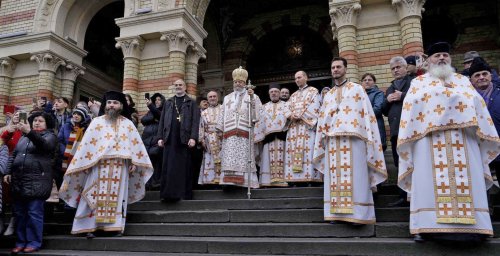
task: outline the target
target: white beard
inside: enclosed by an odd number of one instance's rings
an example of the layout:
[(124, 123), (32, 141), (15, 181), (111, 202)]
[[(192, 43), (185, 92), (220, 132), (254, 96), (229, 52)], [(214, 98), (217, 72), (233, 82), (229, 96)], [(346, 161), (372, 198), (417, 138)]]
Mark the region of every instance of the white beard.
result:
[(238, 93), (242, 93), (243, 92), (245, 88), (237, 87), (233, 87), (234, 91), (234, 92)]
[(452, 68), (450, 64), (442, 65), (434, 64), (430, 64), (429, 67), (428, 71), (431, 76), (444, 80), (450, 76), (454, 73), (454, 69)]

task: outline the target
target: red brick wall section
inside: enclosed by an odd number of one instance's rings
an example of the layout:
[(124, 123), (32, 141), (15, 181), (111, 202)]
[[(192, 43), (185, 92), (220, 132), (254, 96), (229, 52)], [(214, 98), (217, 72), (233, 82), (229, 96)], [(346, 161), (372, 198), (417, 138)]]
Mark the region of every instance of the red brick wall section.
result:
[(339, 53), (340, 57), (344, 58), (346, 59), (348, 64), (357, 65), (358, 65), (358, 54), (357, 52), (352, 50), (347, 50), (349, 51), (344, 51)]
[(424, 52), (423, 45), (421, 42), (411, 42), (413, 43), (409, 43), (403, 46), (403, 56), (406, 56), (404, 57), (411, 55), (420, 54)]
[(198, 92), (196, 84), (188, 83), (187, 86), (187, 90), (186, 90), (188, 94), (193, 95), (197, 95), (197, 90)]
[(395, 56), (402, 55), (402, 51), (398, 49), (398, 50), (379, 51), (375, 52), (364, 53), (358, 54), (358, 59), (359, 67), (365, 67), (379, 65), (384, 65), (388, 64), (391, 58)]
[(35, 14), (36, 9), (31, 10), (23, 11), (6, 15), (2, 16), (0, 16), (0, 26), (14, 23), (22, 21), (29, 20), (33, 19)]
[(133, 78), (125, 78), (123, 82), (123, 90), (137, 91), (138, 87), (138, 80)]

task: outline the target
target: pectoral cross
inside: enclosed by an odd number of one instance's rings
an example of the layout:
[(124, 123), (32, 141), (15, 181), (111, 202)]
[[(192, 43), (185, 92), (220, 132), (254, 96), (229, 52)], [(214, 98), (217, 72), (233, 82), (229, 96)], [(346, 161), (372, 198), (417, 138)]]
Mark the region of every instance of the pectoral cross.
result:
[(180, 115), (176, 118), (180, 123), (181, 121), (181, 115)]

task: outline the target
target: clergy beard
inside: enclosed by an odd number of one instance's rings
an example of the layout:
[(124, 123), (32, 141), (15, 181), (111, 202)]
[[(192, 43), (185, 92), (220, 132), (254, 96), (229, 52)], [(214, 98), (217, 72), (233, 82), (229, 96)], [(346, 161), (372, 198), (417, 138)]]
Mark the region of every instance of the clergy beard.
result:
[(235, 86), (234, 88), (233, 86), (234, 92), (240, 93), (243, 92), (244, 88)]
[(452, 75), (454, 71), (450, 64), (441, 65), (437, 64), (431, 64), (429, 65), (429, 69), (428, 71), (431, 76), (441, 79), (445, 79)]
[(107, 119), (113, 122), (116, 122), (121, 113), (121, 109), (106, 109), (106, 115)]

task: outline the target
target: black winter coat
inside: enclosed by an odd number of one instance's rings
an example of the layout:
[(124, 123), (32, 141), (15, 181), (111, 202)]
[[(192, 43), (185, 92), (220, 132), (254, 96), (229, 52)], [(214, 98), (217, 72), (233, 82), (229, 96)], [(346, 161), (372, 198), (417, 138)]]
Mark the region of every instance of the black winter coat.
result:
[(29, 200), (40, 199), (45, 200), (50, 197), (53, 181), (52, 183), (53, 176), (54, 160), (58, 154), (57, 139), (56, 135), (51, 131), (47, 130), (42, 132), (36, 132), (32, 130), (21, 138), (15, 148), (12, 155), (9, 160), (8, 169), (8, 173), (11, 174), (11, 187), (14, 197), (19, 200)]
[(161, 95), (162, 101), (162, 106), (157, 109), (154, 103), (148, 105), (149, 110), (146, 115), (141, 118), (141, 122), (144, 128), (142, 135), (142, 139), (145, 146), (150, 154), (151, 149), (157, 146), (158, 137), (157, 137), (159, 125), (159, 122), (161, 118), (161, 112), (165, 103), (165, 99)]
[[(186, 100), (179, 111), (182, 116), (181, 122), (180, 137), (180, 143), (187, 145), (189, 140), (193, 139), (197, 142), (199, 135), (199, 128), (200, 112), (197, 105), (195, 101), (190, 98), (189, 96), (185, 95), (184, 99)], [(171, 126), (171, 122), (176, 118), (172, 116), (174, 106), (174, 97), (167, 99), (164, 104), (159, 125), (157, 137), (163, 140), (165, 145), (169, 136)]]
[[(393, 137), (398, 135), (399, 129), (399, 125), (402, 112), (403, 104), (404, 99), (410, 87), (411, 83), (415, 76), (411, 75), (407, 75), (400, 81), (396, 80), (392, 81), (390, 87), (386, 90), (385, 97), (384, 102), (385, 100), (385, 105), (383, 109), (383, 113), (387, 116), (390, 128), (390, 136)], [(397, 101), (389, 102), (387, 100), (387, 96), (397, 90), (398, 90), (402, 92), (401, 100)]]

